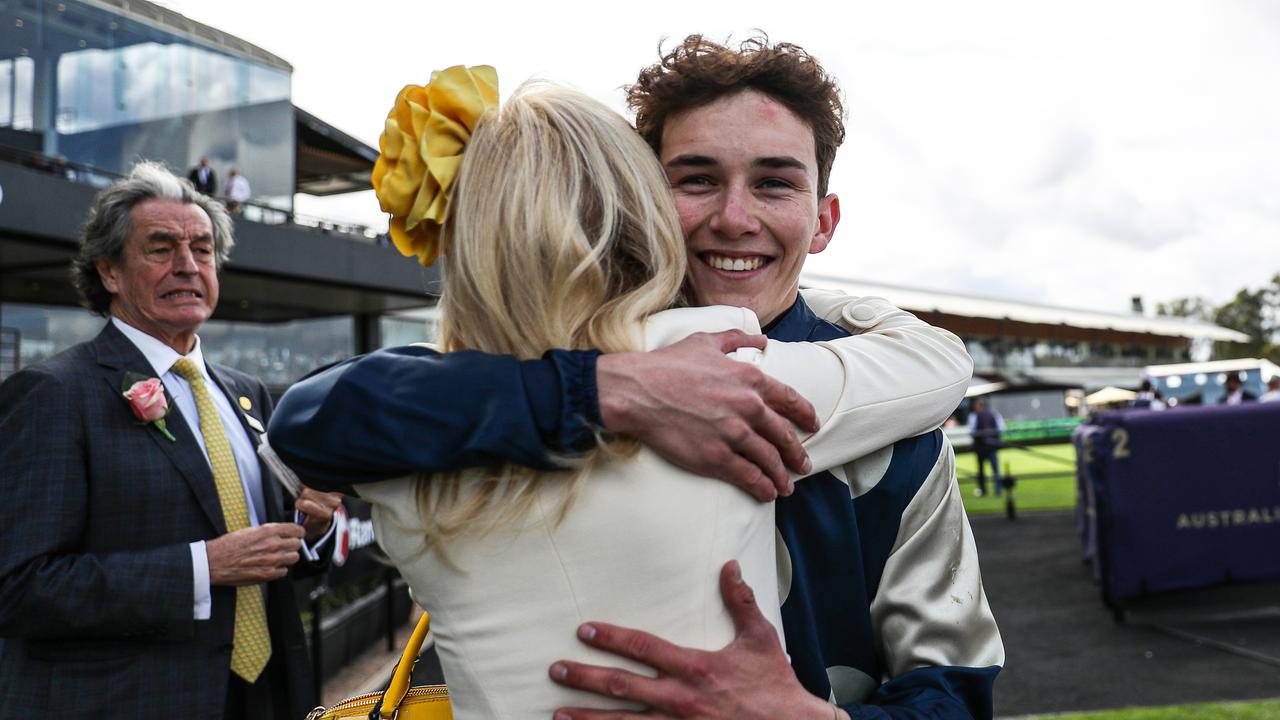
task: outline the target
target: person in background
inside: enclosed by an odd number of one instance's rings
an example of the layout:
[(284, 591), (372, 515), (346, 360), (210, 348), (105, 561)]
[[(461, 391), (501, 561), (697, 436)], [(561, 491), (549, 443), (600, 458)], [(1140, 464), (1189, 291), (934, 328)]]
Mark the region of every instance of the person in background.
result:
[(1258, 397), (1244, 388), (1244, 384), (1239, 372), (1233, 371), (1227, 373), (1224, 383), (1226, 393), (1219, 402), (1226, 405), (1238, 405), (1243, 403), (1256, 401)]
[(50, 172), (73, 181), (77, 179), (77, 174), (75, 170), (68, 165), (66, 157), (59, 153), (54, 156), (51, 160), (48, 168)]
[(1280, 401), (1280, 375), (1270, 377), (1267, 386), (1267, 390), (1259, 399), (1260, 402), (1273, 402)]
[(210, 165), (207, 157), (202, 156), (196, 166), (192, 168), (188, 174), (188, 178), (196, 190), (201, 193), (211, 197), (215, 195), (217, 187), (217, 182), (216, 173)]
[(990, 464), (995, 495), (1000, 495), (1003, 490), (1002, 479), (998, 459), (998, 451), (1002, 446), (1001, 435), (1006, 429), (1005, 423), (1000, 413), (989, 407), (985, 397), (975, 397), (967, 424), (973, 440), (973, 446), (977, 462), (977, 486), (974, 494), (980, 497), (987, 494), (985, 472), (985, 466)]
[(273, 406), (263, 383), (233, 369), (206, 362), (197, 332), (216, 307), (219, 295), (218, 269), (234, 243), (226, 209), (156, 163), (144, 163), (97, 195), (89, 214), (72, 273), (85, 306), (108, 319), (98, 337), (15, 373), (0, 384), (0, 485), (7, 495), (0, 512), (0, 633), (6, 642), (0, 660), (0, 718), (25, 717), (36, 708), (55, 708), (58, 717), (180, 717), (208, 720), (301, 718), (316, 702), (305, 638), (288, 571), (319, 573), (331, 552), (331, 517), (341, 497), (307, 490), (294, 503), (306, 520), (286, 516), (281, 491), (255, 453)]
[(251, 196), (251, 190), (248, 180), (239, 172), (237, 168), (233, 167), (229, 171), (224, 190), (227, 209), (233, 214), (237, 214), (241, 211), (243, 203), (247, 202)]
[(1161, 398), (1159, 391), (1154, 384), (1149, 378), (1144, 378), (1138, 391), (1130, 406), (1136, 409), (1145, 409), (1155, 411), (1162, 411), (1166, 409), (1166, 405)]

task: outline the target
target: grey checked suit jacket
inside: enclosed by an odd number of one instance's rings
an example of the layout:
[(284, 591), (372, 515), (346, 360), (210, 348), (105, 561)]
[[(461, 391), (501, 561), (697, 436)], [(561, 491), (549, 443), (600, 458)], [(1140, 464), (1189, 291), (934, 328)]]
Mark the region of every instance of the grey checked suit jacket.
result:
[[(97, 338), (13, 375), (0, 386), (0, 635), (6, 638), (0, 660), (0, 717), (213, 718), (223, 718), (234, 617), (235, 588), (214, 586), (211, 620), (193, 621), (193, 581), (189, 542), (215, 538), (226, 531), (211, 471), (195, 438), (174, 404), (167, 424), (177, 442), (170, 442), (154, 426), (138, 424), (120, 391), (126, 372), (153, 376), (145, 357), (110, 322)], [(283, 662), (286, 681), (273, 689), (288, 696), (292, 717), (300, 718), (315, 705), (314, 686), (291, 582), (286, 578), (268, 584), (268, 620), (273, 642), (273, 664)], [(210, 364), (210, 372), (236, 407), (241, 396), (251, 399), (253, 416), (265, 426), (272, 406), (263, 384), (235, 370)], [(283, 519), (282, 494), (263, 467), (264, 489), (269, 520)], [(294, 572), (319, 571), (322, 566), (310, 566)], [(251, 438), (259, 437), (241, 417)]]

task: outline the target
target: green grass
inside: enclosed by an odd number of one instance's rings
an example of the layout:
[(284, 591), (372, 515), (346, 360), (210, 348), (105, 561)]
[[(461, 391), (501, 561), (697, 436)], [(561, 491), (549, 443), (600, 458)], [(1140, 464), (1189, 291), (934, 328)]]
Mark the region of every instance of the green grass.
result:
[[(1070, 443), (1065, 444), (1034, 446), (1026, 450), (1007, 448), (1000, 451), (999, 456), (1002, 472), (1008, 471), (1018, 479), (1014, 497), (1018, 511), (1072, 509), (1075, 505), (1075, 449)], [(1005, 498), (993, 496), (991, 479), (988, 471), (988, 494), (984, 497), (975, 497), (977, 463), (975, 454), (971, 452), (957, 453), (957, 471), (966, 510), (969, 514), (1000, 513), (1005, 512)], [(1053, 477), (1033, 477), (1050, 473)]]
[(1280, 720), (1280, 699), (1255, 702), (1239, 702), (1208, 704), (1196, 704), (1147, 708), (1134, 708), (1074, 714), (1059, 714), (1029, 717), (1043, 718), (1055, 720)]

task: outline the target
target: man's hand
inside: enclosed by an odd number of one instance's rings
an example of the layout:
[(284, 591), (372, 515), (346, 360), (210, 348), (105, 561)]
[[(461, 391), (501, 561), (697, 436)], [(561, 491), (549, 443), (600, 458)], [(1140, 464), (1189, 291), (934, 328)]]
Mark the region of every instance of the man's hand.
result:
[(304, 532), (303, 526), (291, 523), (268, 523), (261, 526), (245, 528), (205, 542), (211, 585), (250, 585), (274, 580), (286, 576), (289, 567), (299, 561), (299, 552)]
[(295, 509), (305, 515), (302, 525), (305, 531), (305, 538), (308, 544), (312, 543), (326, 533), (332, 523), (333, 513), (341, 503), (343, 494), (335, 492), (331, 493), (318, 491), (311, 488), (303, 487), (294, 504)]
[(644, 632), (593, 622), (579, 627), (578, 637), (590, 646), (631, 659), (656, 669), (657, 679), (617, 669), (560, 661), (551, 666), (550, 677), (560, 685), (647, 705), (647, 711), (627, 711), (562, 708), (555, 711), (554, 720), (620, 720), (630, 718), (658, 718), (748, 720), (805, 719), (832, 720), (833, 716), (847, 720), (848, 715), (809, 693), (799, 683), (780, 646), (775, 629), (758, 610), (752, 589), (743, 582), (737, 561), (725, 565), (719, 578), (722, 596), (735, 624), (735, 639), (722, 650), (710, 652), (678, 647)]
[(695, 473), (731, 482), (764, 502), (794, 489), (787, 468), (803, 476), (810, 471), (810, 462), (791, 424), (813, 433), (819, 428), (813, 406), (793, 390), (752, 365), (727, 358), (725, 354), (742, 347), (765, 348), (766, 338), (733, 330), (713, 334), (697, 333), (673, 345), (649, 352), (605, 354), (597, 360), (597, 385), (601, 418), (607, 430), (636, 438), (673, 464)]

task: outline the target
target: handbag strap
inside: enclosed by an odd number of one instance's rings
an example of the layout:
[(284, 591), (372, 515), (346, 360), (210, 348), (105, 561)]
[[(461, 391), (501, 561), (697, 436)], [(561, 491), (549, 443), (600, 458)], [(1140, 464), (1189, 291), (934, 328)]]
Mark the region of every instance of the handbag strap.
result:
[(388, 685), (379, 701), (369, 715), (370, 720), (377, 720), (395, 718), (400, 705), (411, 686), (411, 677), (430, 625), (430, 614), (424, 611), (415, 628), (394, 670)]

